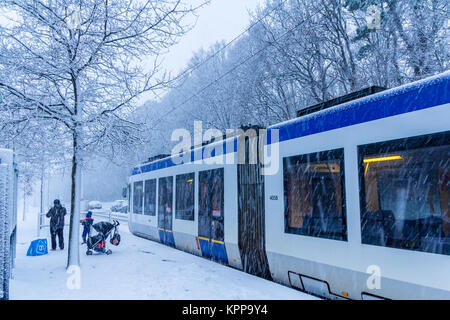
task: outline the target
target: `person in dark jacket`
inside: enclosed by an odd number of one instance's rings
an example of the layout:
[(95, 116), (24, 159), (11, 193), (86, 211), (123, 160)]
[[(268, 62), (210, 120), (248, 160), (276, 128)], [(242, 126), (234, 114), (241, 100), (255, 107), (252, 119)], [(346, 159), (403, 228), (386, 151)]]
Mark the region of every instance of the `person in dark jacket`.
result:
[(54, 207), (51, 208), (46, 215), (46, 217), (50, 218), (50, 225), (51, 241), (52, 247), (51, 251), (56, 251), (56, 237), (58, 236), (59, 249), (64, 250), (64, 240), (63, 236), (64, 224), (64, 217), (67, 213), (66, 208), (63, 207), (58, 199), (54, 199)]
[(86, 242), (86, 237), (89, 233), (90, 228), (92, 225), (94, 221), (94, 220), (92, 217), (92, 212), (90, 211), (88, 211), (85, 219), (81, 221), (81, 223), (83, 226), (83, 230), (82, 237), (83, 241), (82, 244), (85, 244)]

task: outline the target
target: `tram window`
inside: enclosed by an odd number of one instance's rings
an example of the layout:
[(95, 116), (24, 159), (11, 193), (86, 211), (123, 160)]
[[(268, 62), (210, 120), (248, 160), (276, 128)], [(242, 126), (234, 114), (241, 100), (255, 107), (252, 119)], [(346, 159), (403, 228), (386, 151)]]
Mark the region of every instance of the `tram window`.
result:
[(144, 195), (144, 215), (156, 216), (156, 179), (151, 179), (153, 180), (146, 180), (145, 182)]
[(195, 179), (195, 174), (193, 173), (188, 174), (178, 175), (176, 178), (176, 219), (187, 220), (194, 221), (194, 201)]
[(136, 214), (142, 214), (143, 194), (143, 182), (141, 181), (137, 182), (134, 182), (133, 195), (133, 213)]
[(285, 218), (285, 232), (303, 235), (338, 240), (347, 240), (344, 182), (344, 153), (343, 149), (327, 151), (283, 158)]
[(172, 219), (173, 213), (172, 215), (173, 209), (173, 176), (159, 178), (158, 187), (158, 227), (166, 230), (172, 230)]
[(359, 147), (360, 169), (361, 225), (362, 243), (367, 244), (434, 253), (450, 255), (450, 214), (449, 210), (450, 192), (450, 132), (379, 143)]

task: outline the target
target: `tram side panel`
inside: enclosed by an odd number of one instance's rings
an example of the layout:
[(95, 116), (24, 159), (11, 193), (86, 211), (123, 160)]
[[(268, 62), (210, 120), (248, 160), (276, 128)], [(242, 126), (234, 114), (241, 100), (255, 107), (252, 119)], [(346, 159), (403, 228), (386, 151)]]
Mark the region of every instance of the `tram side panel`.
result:
[[(449, 104), (422, 110), (291, 140), (280, 143), (280, 170), (275, 176), (266, 176), (266, 206), (267, 250), (270, 268), (274, 280), (294, 287), (321, 295), (327, 295), (358, 299), (364, 296), (402, 299), (415, 297), (427, 299), (448, 297), (450, 292), (450, 279), (442, 274), (442, 266), (450, 264), (449, 255), (430, 252), (419, 252), (420, 246), (413, 250), (368, 244), (367, 239), (362, 243), (361, 228), (367, 229), (362, 223), (361, 219), (359, 175), (365, 176), (358, 159), (358, 146), (365, 144), (430, 134), (428, 141), (437, 133), (450, 130), (445, 120)], [(307, 216), (318, 210), (320, 193), (302, 194), (306, 188), (298, 175), (290, 175), (289, 168), (297, 172), (304, 172), (307, 168), (302, 166), (302, 157), (308, 155), (310, 159), (320, 160), (308, 163), (311, 178), (322, 175), (320, 167), (328, 160), (320, 156), (324, 151), (326, 155), (337, 148), (344, 150), (344, 174), (342, 178), (345, 182), (342, 203), (345, 214), (345, 227), (348, 232), (346, 239), (337, 237), (336, 228), (341, 222), (333, 218), (333, 224), (315, 224)], [(370, 266), (377, 266), (381, 272), (381, 288), (372, 288), (367, 284), (370, 276), (367, 271)], [(338, 167), (333, 167), (333, 159), (329, 159), (329, 171), (337, 171)], [(337, 192), (324, 185), (320, 185), (328, 194)], [(317, 232), (316, 227), (325, 225), (329, 230)]]
[[(197, 255), (207, 257), (242, 270), (242, 264), (238, 244), (237, 189), (237, 165), (215, 164), (197, 164), (183, 164), (142, 174), (134, 175), (130, 178), (130, 230), (135, 235), (174, 246), (178, 249)], [(168, 187), (166, 179), (171, 179), (171, 193)], [(169, 239), (167, 235), (173, 235), (173, 241)], [(202, 189), (205, 196), (201, 199)], [(156, 188), (151, 181), (156, 181)], [(206, 211), (202, 215), (202, 207)], [(208, 178), (202, 180), (201, 176)], [(156, 209), (150, 210), (150, 206)]]

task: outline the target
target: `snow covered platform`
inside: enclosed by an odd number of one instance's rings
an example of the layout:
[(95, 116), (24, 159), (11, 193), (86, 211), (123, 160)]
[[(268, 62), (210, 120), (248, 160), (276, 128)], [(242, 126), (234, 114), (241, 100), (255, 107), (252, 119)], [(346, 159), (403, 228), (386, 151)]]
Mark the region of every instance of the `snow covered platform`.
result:
[[(85, 256), (85, 244), (81, 248), (81, 289), (70, 290), (66, 284), (71, 275), (66, 273), (67, 248), (63, 251), (58, 250), (39, 257), (27, 257), (26, 252), (35, 235), (35, 219), (31, 218), (26, 222), (20, 222), (18, 238), (16, 266), (10, 290), (10, 299), (125, 299), (170, 299), (193, 300), (214, 300), (218, 299), (231, 300), (245, 299), (250, 300), (304, 300), (317, 298), (289, 288), (178, 250), (147, 240), (135, 237), (128, 231), (128, 227), (124, 221), (119, 228), (122, 240), (118, 247), (110, 246), (114, 253), (109, 256), (103, 255)], [(68, 242), (66, 229), (65, 243)]]

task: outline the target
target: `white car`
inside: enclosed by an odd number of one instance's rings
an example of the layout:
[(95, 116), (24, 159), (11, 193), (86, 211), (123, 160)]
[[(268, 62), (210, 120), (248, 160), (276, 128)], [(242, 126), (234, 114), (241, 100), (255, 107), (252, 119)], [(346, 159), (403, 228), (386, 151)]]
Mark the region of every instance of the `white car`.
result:
[(91, 209), (101, 209), (102, 207), (102, 206), (101, 202), (97, 201), (90, 201), (88, 204), (88, 208)]
[(111, 207), (111, 211), (114, 212), (121, 212), (126, 213), (127, 211), (127, 201), (125, 200), (116, 200)]

